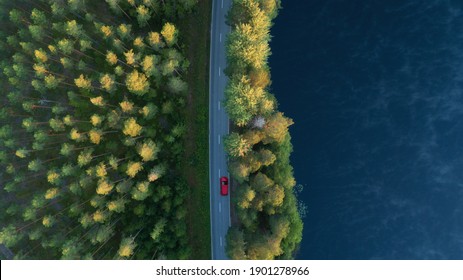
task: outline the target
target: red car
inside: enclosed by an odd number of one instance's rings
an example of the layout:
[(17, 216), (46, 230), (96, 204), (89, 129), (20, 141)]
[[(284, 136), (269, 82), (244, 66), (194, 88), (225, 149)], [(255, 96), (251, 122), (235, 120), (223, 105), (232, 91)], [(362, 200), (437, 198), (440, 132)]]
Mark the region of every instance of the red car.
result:
[(225, 176), (224, 176), (220, 178), (221, 194), (221, 195), (225, 196), (228, 195), (228, 178)]

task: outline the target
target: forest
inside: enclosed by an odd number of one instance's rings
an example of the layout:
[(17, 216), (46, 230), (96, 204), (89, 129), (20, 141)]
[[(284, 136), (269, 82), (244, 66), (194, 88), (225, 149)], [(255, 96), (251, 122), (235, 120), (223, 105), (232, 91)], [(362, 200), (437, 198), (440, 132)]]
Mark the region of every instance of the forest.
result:
[(272, 22), (281, 7), (280, 0), (233, 0), (228, 16), (228, 23), (233, 28), (227, 39), (227, 52), (228, 66), (226, 70), (229, 80), (225, 93), (225, 106), (233, 125), (233, 131), (224, 142), (225, 146), (230, 158), (229, 169), (236, 187), (236, 193), (233, 197), (233, 206), (237, 214), (238, 220), (229, 231), (227, 237), (227, 253), (231, 259), (292, 259), (301, 241), (303, 224), (298, 211), (298, 203), (294, 189), (296, 184), (289, 159), (292, 148), (288, 128), (294, 122), (277, 109), (277, 99), (270, 93), (271, 77), (267, 61), (270, 54), (269, 42), (271, 38), (270, 33)]
[(0, 32), (0, 84), (2, 91), (0, 98), (0, 208), (0, 242), (17, 259), (185, 259), (191, 257), (192, 251), (189, 241), (186, 217), (188, 210), (186, 200), (189, 194), (188, 184), (179, 164), (184, 161), (186, 125), (185, 115), (181, 112), (186, 107), (188, 86), (186, 79), (190, 62), (185, 56), (180, 40), (182, 32), (175, 23), (195, 8), (198, 0), (102, 0), (98, 1), (78, 0), (0, 0), (0, 18), (2, 25)]
[[(207, 84), (208, 34), (210, 1), (186, 0), (20, 0), (14, 1), (0, 0), (0, 19), (3, 25), (0, 31), (0, 88), (0, 179), (0, 250), (15, 259), (181, 259), (210, 257), (210, 242), (207, 147)], [(233, 0), (227, 23), (233, 28), (227, 40), (228, 77), (225, 106), (232, 122), (232, 131), (224, 143), (229, 156), (229, 168), (236, 191), (232, 196), (234, 210), (239, 218), (227, 235), (227, 252), (232, 259), (292, 259), (302, 237), (302, 224), (294, 191), (295, 181), (289, 159), (292, 149), (288, 127), (294, 123), (277, 109), (277, 100), (271, 93), (271, 79), (268, 65), (270, 29), (281, 5), (279, 0)], [(202, 16), (192, 14), (202, 4)], [(206, 63), (190, 63), (197, 57)], [(185, 21), (188, 16), (197, 21)], [(205, 29), (202, 35), (195, 29)]]

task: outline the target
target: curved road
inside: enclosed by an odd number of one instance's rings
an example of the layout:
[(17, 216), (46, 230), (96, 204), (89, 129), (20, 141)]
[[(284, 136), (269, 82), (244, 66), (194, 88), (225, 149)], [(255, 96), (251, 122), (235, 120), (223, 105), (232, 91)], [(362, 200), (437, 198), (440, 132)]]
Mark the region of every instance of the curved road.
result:
[(225, 22), (225, 17), (231, 4), (231, 0), (213, 0), (211, 30), (210, 60), (209, 109), (209, 138), (210, 190), (211, 234), (211, 241), (212, 259), (227, 259), (225, 251), (226, 234), (230, 225), (230, 196), (221, 196), (219, 178), (222, 176), (229, 176), (227, 169), (227, 159), (223, 144), (223, 136), (227, 135), (229, 130), (229, 120), (221, 101), (224, 99), (224, 90), (228, 79), (222, 71), (226, 68), (225, 45), (225, 39), (231, 29)]

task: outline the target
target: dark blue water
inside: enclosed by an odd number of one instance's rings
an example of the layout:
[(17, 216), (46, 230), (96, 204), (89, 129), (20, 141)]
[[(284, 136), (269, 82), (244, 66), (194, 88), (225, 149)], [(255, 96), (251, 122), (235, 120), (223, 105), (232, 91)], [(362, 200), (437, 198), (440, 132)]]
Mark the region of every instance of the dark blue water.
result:
[(273, 54), (270, 60), (273, 78), (272, 92), (276, 94), (282, 111), (296, 122), (291, 129), (294, 151), (292, 158), (296, 180), (305, 187), (300, 197), (308, 205), (308, 213), (304, 221), (304, 235), (298, 259), (463, 259), (463, 1), (425, 0), (283, 0), (283, 8), (272, 30), (273, 39), (271, 45)]

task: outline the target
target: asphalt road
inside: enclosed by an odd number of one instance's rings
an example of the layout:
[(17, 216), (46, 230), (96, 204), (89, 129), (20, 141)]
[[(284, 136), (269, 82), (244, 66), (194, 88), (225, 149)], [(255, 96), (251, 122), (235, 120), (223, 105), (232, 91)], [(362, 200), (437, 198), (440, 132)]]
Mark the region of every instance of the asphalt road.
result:
[(209, 127), (209, 151), (210, 156), (209, 160), (210, 172), (210, 201), (211, 223), (211, 241), (212, 259), (220, 260), (227, 259), (225, 251), (226, 241), (226, 236), (230, 223), (230, 196), (222, 196), (220, 193), (220, 183), (219, 178), (222, 176), (229, 176), (227, 169), (227, 159), (223, 144), (223, 136), (227, 135), (229, 130), (229, 120), (222, 103), (224, 98), (224, 90), (228, 79), (222, 71), (226, 68), (225, 45), (225, 39), (231, 28), (225, 22), (225, 17), (231, 4), (231, 0), (213, 0), (211, 31), (210, 62)]

